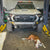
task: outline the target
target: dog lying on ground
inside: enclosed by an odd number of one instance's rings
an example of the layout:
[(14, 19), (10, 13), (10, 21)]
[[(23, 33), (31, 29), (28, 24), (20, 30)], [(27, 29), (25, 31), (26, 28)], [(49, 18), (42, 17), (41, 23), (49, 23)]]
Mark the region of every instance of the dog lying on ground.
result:
[(34, 40), (35, 44), (35, 47), (38, 48), (40, 46), (44, 46), (42, 47), (46, 48), (44, 44), (41, 42), (39, 37), (35, 35), (31, 35), (27, 38), (24, 39), (30, 40)]

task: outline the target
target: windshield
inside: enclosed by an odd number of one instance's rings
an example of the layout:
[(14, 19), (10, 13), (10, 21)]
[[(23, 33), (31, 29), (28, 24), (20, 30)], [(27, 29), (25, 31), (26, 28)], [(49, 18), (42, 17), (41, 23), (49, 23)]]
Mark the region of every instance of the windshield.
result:
[(15, 8), (16, 9), (35, 9), (33, 3), (31, 2), (18, 2)]

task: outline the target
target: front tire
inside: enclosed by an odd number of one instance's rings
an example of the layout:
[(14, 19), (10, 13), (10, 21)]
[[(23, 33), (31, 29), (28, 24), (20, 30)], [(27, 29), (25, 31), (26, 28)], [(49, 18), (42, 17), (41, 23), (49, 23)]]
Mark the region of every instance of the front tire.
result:
[(43, 22), (42, 22), (38, 24), (37, 27), (37, 32), (42, 32), (43, 24)]
[(8, 22), (7, 23), (7, 30), (8, 32), (12, 32), (12, 24)]

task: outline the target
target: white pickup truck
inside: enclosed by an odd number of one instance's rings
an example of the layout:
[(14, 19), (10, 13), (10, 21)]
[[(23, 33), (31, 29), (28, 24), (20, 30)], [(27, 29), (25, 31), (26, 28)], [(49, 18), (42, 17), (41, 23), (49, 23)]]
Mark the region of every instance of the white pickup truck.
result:
[(16, 7), (15, 8), (8, 11), (5, 11), (5, 14), (8, 14), (6, 16), (8, 21), (7, 24), (7, 30), (10, 31), (14, 30), (14, 28), (20, 27), (24, 27), (22, 26), (26, 27), (31, 26), (35, 29), (36, 28), (39, 32), (42, 31), (42, 24), (43, 18), (41, 14), (41, 12), (36, 9), (35, 8), (33, 4), (33, 2), (23, 1), (24, 2), (19, 1), (16, 5)]

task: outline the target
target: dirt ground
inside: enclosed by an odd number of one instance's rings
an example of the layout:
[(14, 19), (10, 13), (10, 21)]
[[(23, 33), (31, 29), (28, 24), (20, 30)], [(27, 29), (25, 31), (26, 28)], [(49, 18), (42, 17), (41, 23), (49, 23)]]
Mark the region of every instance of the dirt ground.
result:
[[(6, 39), (4, 43), (3, 50), (46, 50), (50, 50), (50, 37), (49, 37), (42, 32), (43, 33), (39, 33), (35, 31), (34, 31), (31, 29), (17, 29), (13, 32), (9, 33), (7, 33), (7, 35)], [(32, 40), (31, 42), (27, 40), (23, 41), (22, 38), (25, 38), (29, 36), (30, 35), (32, 34), (36, 34), (35, 35), (39, 36), (39, 37), (41, 41), (42, 42), (43, 42), (46, 47), (46, 49), (45, 49), (42, 47), (40, 47), (37, 49), (34, 47), (34, 42)], [(50, 23), (49, 26), (50, 28)], [(50, 30), (50, 29), (49, 28), (49, 30)]]

